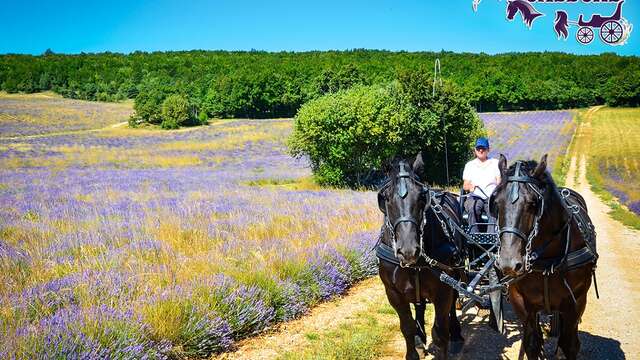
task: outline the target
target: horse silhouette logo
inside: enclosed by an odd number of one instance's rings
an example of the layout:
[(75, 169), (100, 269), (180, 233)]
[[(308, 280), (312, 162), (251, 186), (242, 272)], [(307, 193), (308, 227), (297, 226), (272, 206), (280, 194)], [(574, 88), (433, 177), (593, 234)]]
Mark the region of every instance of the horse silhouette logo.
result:
[(534, 21), (539, 17), (545, 16), (539, 12), (529, 3), (525, 1), (521, 0), (509, 0), (507, 5), (506, 12), (508, 21), (513, 21), (516, 15), (520, 13), (523, 21), (526, 26), (531, 29)]
[[(592, 14), (588, 21), (584, 20), (584, 14), (580, 14), (577, 21), (570, 20), (569, 15), (566, 10), (557, 10), (554, 22), (554, 30), (558, 38), (566, 40), (569, 38), (569, 30), (570, 26), (576, 26), (577, 29), (575, 37), (578, 42), (584, 45), (591, 43), (594, 39), (597, 31), (601, 41), (605, 44), (613, 46), (625, 45), (633, 29), (632, 24), (622, 16), (622, 8), (625, 0), (616, 1), (616, 8), (613, 14), (609, 16), (604, 16), (601, 14)], [(508, 0), (506, 10), (506, 19), (512, 22), (519, 13), (523, 22), (530, 30), (535, 20), (546, 15), (537, 10), (530, 2), (532, 0)], [(477, 13), (478, 7), (482, 0), (472, 0), (472, 10)], [(574, 0), (566, 4), (576, 4), (578, 0)], [(588, 3), (592, 0), (582, 0), (583, 3)]]

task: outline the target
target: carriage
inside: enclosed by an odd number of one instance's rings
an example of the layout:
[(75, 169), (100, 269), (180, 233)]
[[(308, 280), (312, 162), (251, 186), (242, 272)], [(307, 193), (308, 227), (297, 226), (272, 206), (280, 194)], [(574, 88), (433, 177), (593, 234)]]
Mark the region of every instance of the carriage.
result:
[(595, 37), (595, 29), (599, 29), (599, 36), (602, 42), (611, 45), (616, 44), (622, 40), (625, 35), (625, 29), (621, 12), (624, 1), (620, 1), (617, 5), (616, 11), (612, 15), (607, 17), (599, 14), (594, 14), (589, 21), (584, 21), (582, 13), (577, 22), (568, 20), (566, 12), (562, 11), (557, 11), (556, 24), (556, 31), (566, 34), (566, 28), (570, 25), (579, 27), (576, 33), (576, 40), (580, 43), (586, 45), (592, 42)]
[(503, 293), (504, 285), (499, 282), (499, 277), (496, 271), (495, 263), (499, 242), (499, 231), (496, 220), (488, 212), (482, 212), (480, 220), (473, 225), (470, 224), (469, 219), (470, 214), (465, 211), (465, 201), (473, 201), (474, 193), (466, 193), (461, 188), (458, 199), (460, 205), (459, 212), (462, 233), (465, 271), (466, 276), (451, 285), (457, 289), (459, 294), (459, 308), (464, 313), (472, 307), (477, 306), (484, 309), (489, 309), (491, 313), (490, 320), (490, 326), (499, 332), (503, 332)]

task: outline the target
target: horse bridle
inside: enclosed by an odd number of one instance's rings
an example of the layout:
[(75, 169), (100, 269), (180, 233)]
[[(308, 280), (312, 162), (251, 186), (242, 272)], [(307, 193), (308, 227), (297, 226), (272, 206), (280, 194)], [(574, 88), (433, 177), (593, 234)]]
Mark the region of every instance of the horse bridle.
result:
[[(424, 251), (423, 247), (426, 222), (426, 213), (431, 201), (431, 192), (428, 186), (421, 182), (417, 177), (406, 170), (407, 164), (404, 160), (399, 162), (400, 170), (396, 177), (398, 185), (396, 191), (397, 195), (404, 199), (408, 193), (407, 180), (410, 179), (416, 184), (421, 187), (421, 193), (427, 195), (426, 202), (422, 212), (422, 220), (419, 225), (415, 218), (409, 214), (404, 214), (401, 208), (400, 215), (392, 224), (388, 214), (388, 205), (384, 197), (383, 192), (393, 183), (389, 179), (381, 188), (378, 193), (379, 203), (379, 208), (385, 215), (385, 225), (390, 232), (392, 237), (392, 245), (395, 252), (397, 240), (396, 235), (396, 229), (398, 225), (404, 222), (409, 222), (415, 225), (420, 230), (419, 243), (419, 258), (424, 255)], [(381, 199), (384, 199), (384, 209), (382, 206)]]
[[(541, 190), (542, 184), (539, 180), (528, 175), (522, 175), (521, 172), (522, 161), (517, 161), (514, 175), (507, 177), (506, 184), (511, 183), (516, 183), (512, 186), (508, 201), (515, 203), (519, 198), (519, 190), (520, 184), (526, 185), (536, 193), (537, 197), (537, 212), (534, 219), (533, 227), (528, 236), (516, 227), (499, 227), (499, 238), (501, 239), (503, 234), (510, 233), (515, 235), (525, 242), (525, 252), (524, 261), (525, 259), (524, 270), (527, 273), (531, 271), (531, 264), (535, 261), (537, 256), (531, 251), (533, 240), (537, 236), (539, 229), (539, 223), (544, 210), (544, 200), (543, 191)], [(498, 257), (500, 253), (500, 242), (498, 242)]]

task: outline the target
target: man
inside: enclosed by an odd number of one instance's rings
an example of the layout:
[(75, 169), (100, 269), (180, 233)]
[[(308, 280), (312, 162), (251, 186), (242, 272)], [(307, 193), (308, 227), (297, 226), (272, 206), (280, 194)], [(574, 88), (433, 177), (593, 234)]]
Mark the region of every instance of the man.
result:
[(479, 222), (483, 209), (488, 215), (488, 198), (500, 182), (500, 173), (498, 165), (498, 160), (488, 157), (490, 148), (488, 139), (482, 137), (477, 139), (474, 151), (475, 159), (468, 162), (465, 166), (463, 173), (463, 189), (471, 193), (465, 202), (465, 208), (469, 216), (469, 223), (472, 229), (475, 224)]

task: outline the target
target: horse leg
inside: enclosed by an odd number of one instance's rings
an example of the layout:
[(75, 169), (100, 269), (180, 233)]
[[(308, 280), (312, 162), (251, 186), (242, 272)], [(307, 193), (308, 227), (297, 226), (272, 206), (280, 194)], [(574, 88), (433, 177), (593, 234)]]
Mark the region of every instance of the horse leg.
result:
[(451, 345), (451, 352), (455, 354), (460, 352), (464, 344), (464, 339), (461, 333), (461, 325), (457, 316), (456, 311), (456, 301), (458, 297), (458, 292), (454, 291), (453, 301), (450, 308), (449, 316), (449, 320), (450, 326), (449, 330)]
[(520, 293), (513, 286), (509, 290), (509, 299), (515, 312), (519, 318), (523, 326), (523, 336), (518, 358), (520, 360), (524, 359), (525, 353), (528, 359), (538, 359), (541, 350), (542, 340), (542, 336), (535, 311), (529, 311), (526, 306), (524, 299)]
[[(561, 333), (558, 342), (558, 347), (561, 348), (567, 360), (572, 360), (576, 359), (580, 349), (580, 341), (578, 337), (578, 326), (579, 320), (584, 311), (586, 306), (587, 297), (586, 294), (584, 296), (578, 299), (575, 309), (571, 311), (567, 311), (562, 314)], [(556, 356), (559, 354), (556, 351)]]
[(385, 288), (388, 300), (399, 316), (400, 322), (400, 328), (406, 343), (406, 354), (405, 358), (408, 360), (419, 360), (420, 357), (415, 347), (415, 338), (417, 331), (416, 325), (412, 316), (409, 302), (399, 293), (391, 289)]
[(426, 306), (427, 305), (423, 302), (415, 305), (416, 317), (416, 325), (417, 335), (422, 343), (422, 344), (426, 345), (427, 343), (425, 328), (425, 321), (424, 317)]
[(450, 324), (449, 323), (450, 309), (454, 306), (453, 291), (450, 290), (440, 289), (433, 302), (435, 311), (435, 320), (431, 332), (434, 345), (437, 347), (437, 352), (434, 359), (448, 359), (448, 344), (450, 336), (449, 331)]
[(542, 332), (538, 322), (537, 315), (534, 311), (530, 311), (524, 325), (524, 332), (523, 336), (522, 345), (529, 360), (539, 359), (542, 349)]

